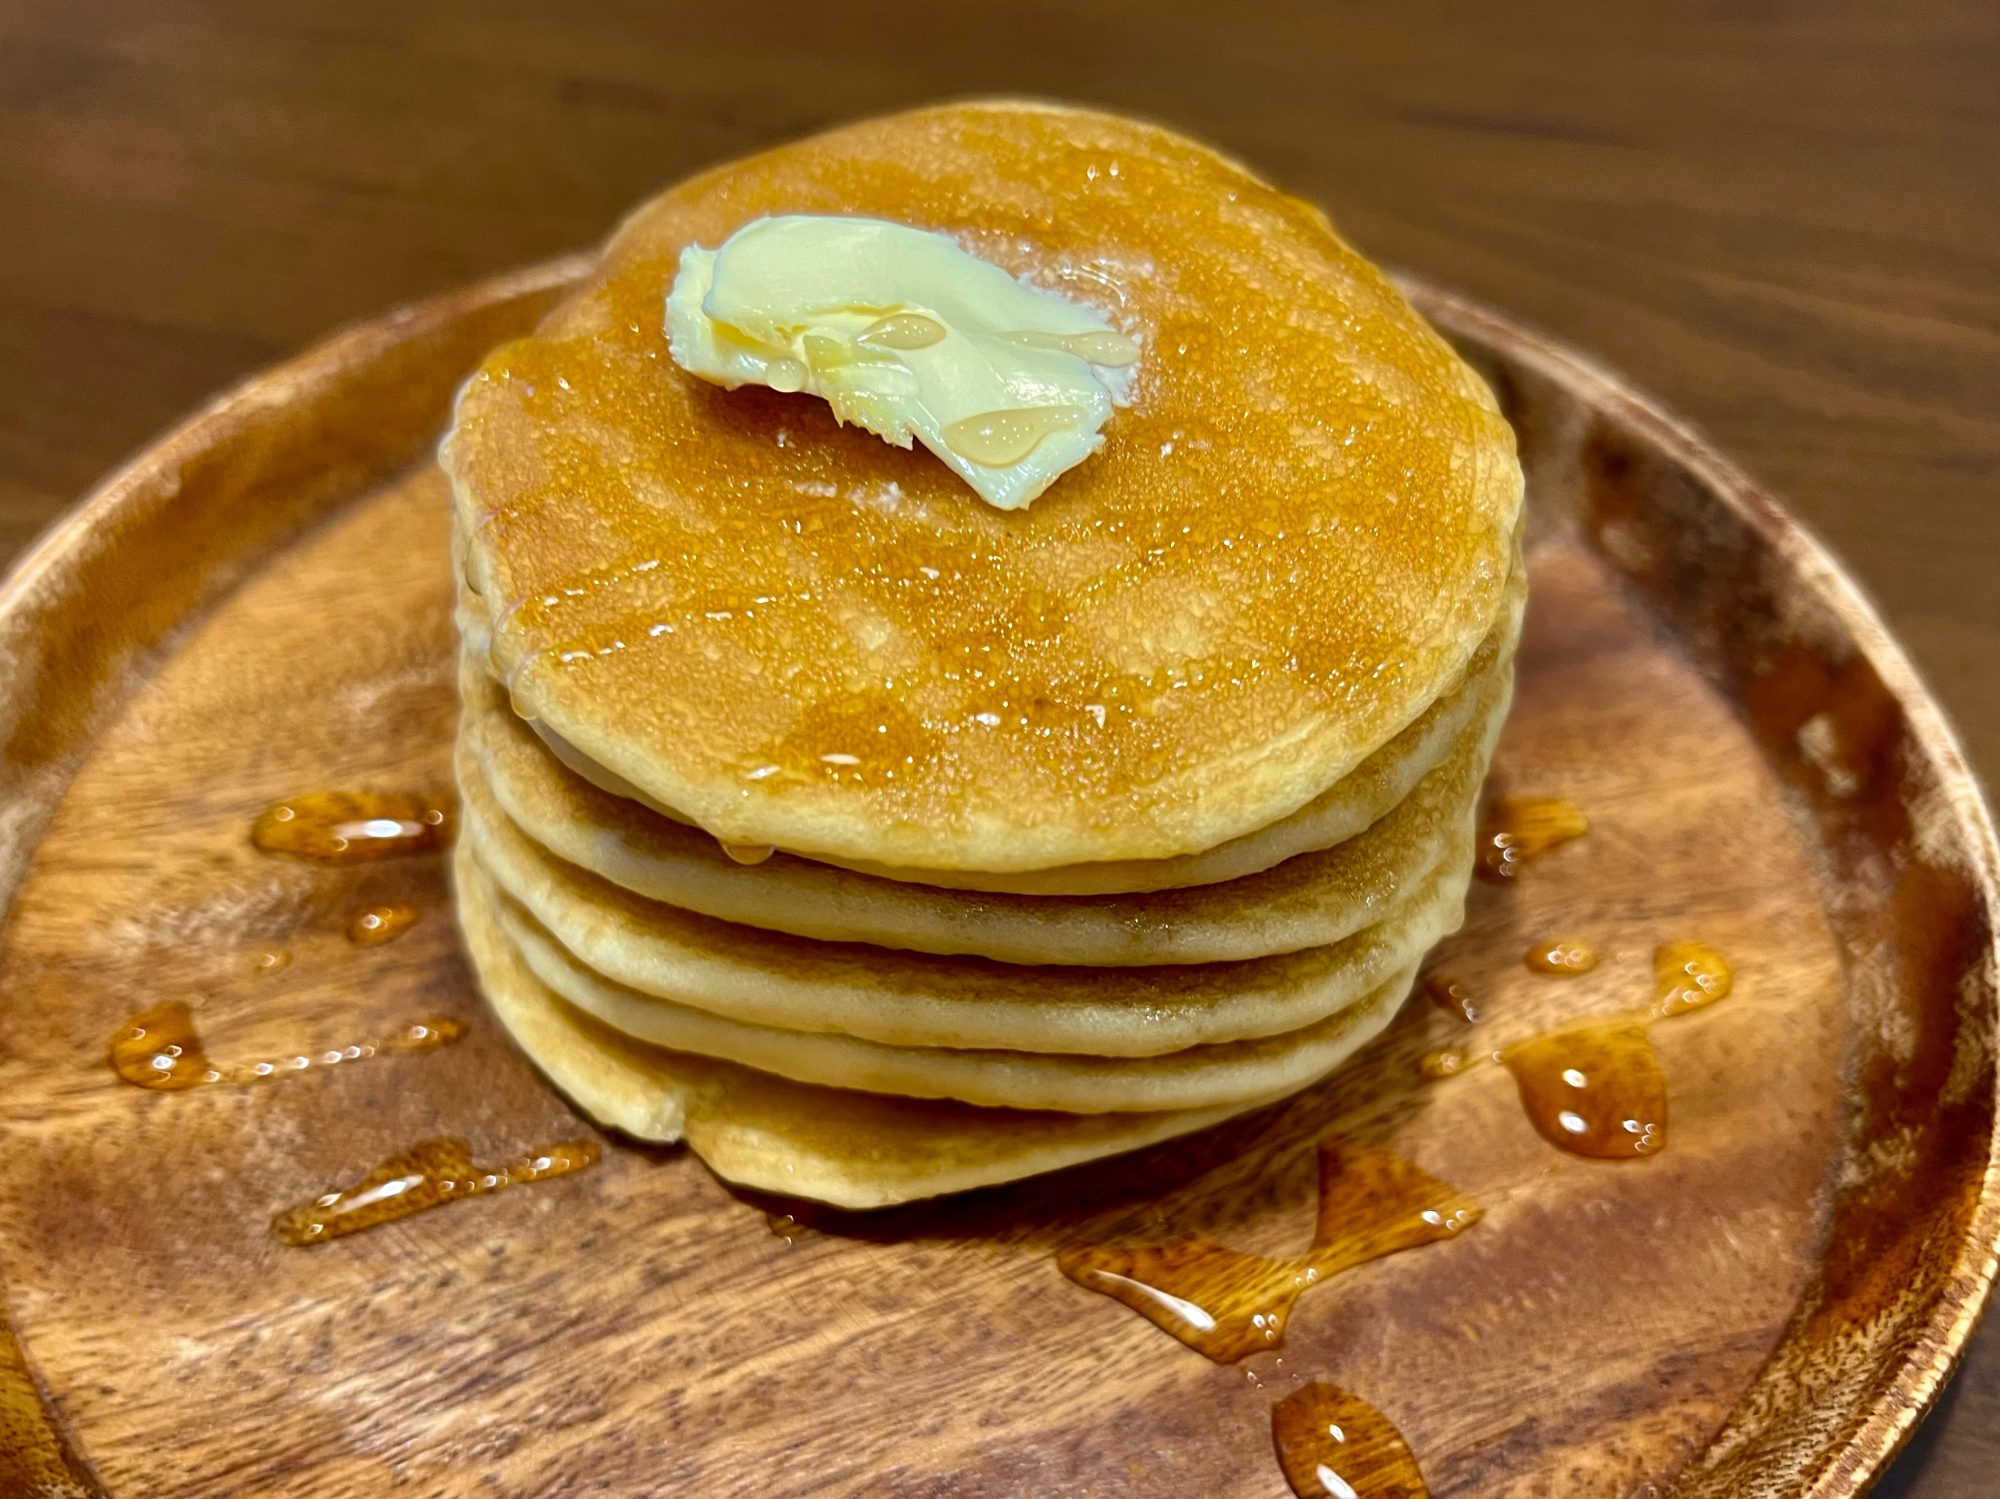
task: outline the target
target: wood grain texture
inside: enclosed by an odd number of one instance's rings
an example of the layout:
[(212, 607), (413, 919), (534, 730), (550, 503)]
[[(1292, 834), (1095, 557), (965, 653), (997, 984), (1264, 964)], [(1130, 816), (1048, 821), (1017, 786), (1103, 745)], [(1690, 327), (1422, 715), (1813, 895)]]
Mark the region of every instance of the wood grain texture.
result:
[[(830, 1477), (836, 1492), (1039, 1493), (1086, 1476), (1104, 1493), (1268, 1494), (1261, 1392), (1054, 1273), (1059, 1243), (1164, 1220), (1246, 1242), (1305, 1230), (1313, 1196), (1300, 1147), (1324, 1129), (1381, 1138), (1488, 1206), (1476, 1240), (1380, 1265), (1306, 1304), (1283, 1361), (1366, 1389), (1416, 1444), (1438, 1493), (1528, 1493), (1572, 1465), (1628, 1485), (1663, 1475), (1708, 1439), (1770, 1349), (1812, 1271), (1837, 1123), (1836, 951), (1773, 785), (1727, 712), (1568, 547), (1537, 550), (1537, 631), (1524, 645), (1522, 700), (1498, 775), (1513, 790), (1560, 789), (1591, 807), (1600, 835), (1518, 891), (1484, 892), (1471, 927), (1444, 955), (1512, 1026), (1530, 1029), (1646, 992), (1653, 941), (1694, 934), (1741, 955), (1738, 1000), (1658, 1037), (1676, 1088), (1674, 1148), (1651, 1169), (1620, 1173), (1553, 1155), (1522, 1122), (1504, 1071), (1433, 1090), (1415, 1084), (1415, 1056), (1450, 1030), (1418, 1006), (1361, 1070), (1260, 1129), (1205, 1142), (1213, 1168), (1177, 1191), (1134, 1194), (1133, 1180), (1190, 1172), (1189, 1147), (936, 1212), (920, 1211), (787, 1247), (687, 1157), (621, 1150), (587, 1179), (429, 1216), (322, 1253), (286, 1251), (265, 1233), (270, 1214), (431, 1133), (466, 1134), (484, 1159), (515, 1154), (578, 1128), (482, 1014), (459, 966), (436, 860), (329, 871), (259, 855), (243, 835), (257, 809), (304, 786), (443, 787), (455, 705), (443, 488), (429, 474), (383, 492), (275, 562), (206, 621), (99, 744), (64, 803), (17, 898), (0, 987), (49, 1001), (7, 1013), (7, 1274), (23, 1339), (110, 1494), (363, 1493), (372, 1480), (436, 1492), (544, 1493), (556, 1474), (590, 1492), (802, 1492)], [(259, 1055), (381, 1032), (405, 1015), (437, 1007), (479, 1022), (470, 1045), (249, 1091), (149, 1096), (111, 1078), (99, 1051), (137, 996), (195, 995), (212, 1053)], [(1517, 955), (1552, 925), (1589, 932), (1613, 958), (1585, 984), (1534, 982)], [(357, 953), (339, 933), (354, 909), (412, 899), (432, 914), (400, 943)], [(296, 954), (274, 977), (251, 966), (269, 945)], [(831, 1427), (818, 1389), (846, 1388)], [(1603, 744), (1637, 742), (1647, 755), (1606, 757)], [(892, 1417), (919, 1410), (921, 1440)]]
[[(121, 455), (216, 388), (334, 325), (474, 274), (596, 239), (627, 204), (687, 169), (863, 111), (969, 89), (1031, 89), (1146, 111), (1210, 136), (1325, 204), (1365, 250), (1471, 290), (1591, 349), (1696, 418), (1846, 554), (1934, 681), (1989, 778), (2000, 764), (2000, 381), (1994, 95), (2000, 12), (1971, 0), (1727, 8), (1692, 0), (1632, 10), (1543, 1), (1482, 7), (1253, 4), (1095, 7), (775, 5), (746, 25), (740, 8), (603, 3), (578, 13), (512, 3), (152, 7), (126, 0), (20, 0), (0, 14), (0, 394), (0, 550), (19, 546)], [(1932, 1499), (1985, 1494), (2000, 1463), (2000, 1332), (1988, 1330), (1946, 1415), (1951, 1432), (1922, 1443), (1889, 1488)]]
[[(1580, 798), (1598, 830), (1506, 891), (1486, 891), (1441, 958), (1487, 996), (1495, 1037), (1629, 1005), (1649, 990), (1652, 944), (1694, 937), (1731, 952), (1740, 974), (1730, 1001), (1658, 1032), (1673, 1099), (1671, 1149), (1634, 1169), (1556, 1155), (1532, 1133), (1499, 1068), (1428, 1085), (1414, 1063), (1455, 1024), (1417, 1005), (1347, 1071), (1289, 1104), (1199, 1138), (1004, 1190), (877, 1216), (804, 1213), (817, 1232), (791, 1246), (685, 1153), (613, 1148), (598, 1169), (306, 1252), (274, 1243), (269, 1218), (428, 1135), (466, 1135), (480, 1159), (507, 1159), (583, 1127), (485, 1018), (456, 950), (437, 858), (329, 869), (261, 855), (246, 834), (262, 805), (309, 788), (435, 791), (446, 781), (453, 706), (445, 491), (428, 462), (372, 488), (364, 464), (439, 402), (473, 341), (546, 306), (552, 276), (531, 274), (361, 331), (227, 402), (116, 479), (0, 597), (0, 619), (41, 622), (14, 663), (90, 744), (44, 829), (48, 758), (2, 761), (24, 857), (0, 951), (0, 1256), (9, 1318), (71, 1451), (43, 1450), (20, 1477), (87, 1470), (107, 1494), (737, 1492), (939, 1495), (1269, 1493), (1268, 1403), (1298, 1379), (1333, 1378), (1390, 1412), (1441, 1494), (1854, 1495), (1937, 1387), (1984, 1288), (2000, 1207), (1983, 1187), (1993, 1151), (1993, 850), (1968, 777), (1898, 652), (1809, 542), (1712, 454), (1611, 382), (1465, 303), (1414, 290), (1488, 369), (1521, 432), (1537, 517), (1519, 699), (1495, 772), (1502, 790)], [(1313, 1140), (1332, 1132), (1386, 1144), (1476, 1197), (1488, 1217), (1462, 1240), (1360, 1269), (1302, 1302), (1283, 1351), (1238, 1370), (1210, 1364), (1055, 1272), (1064, 1242), (1196, 1231), (1269, 1252), (1310, 1231)], [(173, 997), (190, 1001), (218, 1059), (337, 1044), (437, 1009), (473, 1023), (459, 1046), (246, 1088), (152, 1095), (117, 1081), (101, 1058), (123, 1015)], [(94, 654), (52, 637), (78, 557), (124, 580), (125, 613), (185, 620), (165, 634), (98, 625)], [(301, 536), (279, 550), (233, 520), (259, 476), (300, 471), (317, 450), (362, 498), (302, 478)], [(1580, 981), (1535, 979), (1518, 956), (1550, 931), (1587, 935), (1609, 960)], [(147, 572), (164, 473), (186, 531), (220, 530), (183, 571)], [(341, 935), (355, 911), (394, 900), (432, 912), (398, 943), (358, 950)], [(295, 954), (275, 975), (253, 961), (274, 946)]]

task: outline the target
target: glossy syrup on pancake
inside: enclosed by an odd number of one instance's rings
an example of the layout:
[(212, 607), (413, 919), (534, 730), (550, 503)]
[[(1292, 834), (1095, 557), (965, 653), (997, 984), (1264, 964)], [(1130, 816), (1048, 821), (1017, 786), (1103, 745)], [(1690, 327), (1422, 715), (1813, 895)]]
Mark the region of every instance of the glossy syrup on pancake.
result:
[[(1103, 115), (1031, 106), (968, 104), (855, 126), (699, 176), (640, 209), (612, 241), (598, 275), (532, 338), (501, 348), (466, 386), (446, 453), (466, 531), (468, 579), (494, 609), (493, 656), (516, 702), (605, 767), (727, 841), (917, 868), (1014, 870), (1193, 853), (1288, 816), (1413, 720), (1460, 672), (1498, 610), (1521, 494), (1512, 436), (1480, 381), (1316, 212), (1172, 133)], [(1093, 305), (1143, 347), (1130, 407), (1113, 415), (1103, 448), (1023, 512), (992, 511), (938, 462), (837, 425), (819, 402), (705, 385), (667, 357), (660, 306), (678, 254), (772, 213), (869, 214), (944, 233), (1010, 272)]]

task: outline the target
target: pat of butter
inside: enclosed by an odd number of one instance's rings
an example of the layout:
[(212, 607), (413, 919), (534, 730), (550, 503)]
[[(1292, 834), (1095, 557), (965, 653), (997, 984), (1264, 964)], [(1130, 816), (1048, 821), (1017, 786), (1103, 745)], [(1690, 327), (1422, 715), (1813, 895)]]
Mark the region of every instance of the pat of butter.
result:
[(735, 232), (716, 250), (686, 247), (665, 308), (672, 357), (689, 372), (730, 389), (753, 383), (824, 398), (839, 421), (855, 423), (902, 448), (918, 439), (992, 505), (1005, 510), (1025, 508), (1059, 476), (1102, 446), (1101, 428), (1122, 396), (1139, 348), (1091, 309), (1023, 284), (942, 235), (870, 218), (799, 215), (758, 219)]

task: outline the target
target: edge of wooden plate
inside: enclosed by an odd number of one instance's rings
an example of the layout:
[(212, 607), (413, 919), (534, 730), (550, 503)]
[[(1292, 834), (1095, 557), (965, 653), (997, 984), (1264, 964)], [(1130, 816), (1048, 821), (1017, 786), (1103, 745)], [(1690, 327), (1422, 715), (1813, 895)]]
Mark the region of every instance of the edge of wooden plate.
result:
[[(1957, 1215), (1948, 1244), (1910, 1248), (1892, 1232), (1909, 1205), (1877, 1176), (1844, 1183), (1834, 1197), (1834, 1229), (1887, 1245), (1880, 1274), (1808, 1290), (1778, 1346), (1714, 1438), (1672, 1484), (1674, 1499), (1853, 1499), (1901, 1447), (1950, 1374), (1994, 1279), (2000, 1235), (2000, 1152), (1994, 1058), (2000, 851), (1975, 779), (1942, 712), (1860, 588), (1817, 540), (1699, 434), (1590, 361), (1472, 302), (1404, 276), (1402, 291), (1487, 370), (1517, 423), (1561, 431), (1578, 463), (1532, 474), (1538, 525), (1570, 524), (1675, 631), (1746, 715), (1839, 878), (1859, 859), (1879, 881), (1888, 854), (1856, 820), (1881, 807), (1818, 782), (1796, 744), (1798, 683), (1832, 682), (1873, 730), (1868, 766), (1900, 775), (1881, 795), (1922, 816), (1886, 824), (1922, 841), (1922, 867), (1950, 884), (1953, 947), (1905, 982), (1949, 979), (1952, 960), (1962, 968), (1952, 1056), (1976, 1068), (1970, 1114), (1940, 1115), (1931, 1187)], [(227, 392), (107, 478), (35, 544), (0, 585), (0, 905), (10, 903), (54, 809), (95, 736), (210, 603), (323, 514), (404, 468), (441, 433), (454, 388), (492, 345), (527, 330), (593, 263), (580, 254), (493, 278), (347, 330)], [(11, 1329), (0, 1323), (0, 1492), (101, 1495), (52, 1416)], [(1864, 911), (1843, 934), (1850, 975), (1882, 960), (1862, 945), (1872, 927)], [(1854, 1140), (1880, 1106), (1860, 1057)], [(1966, 1132), (1984, 1126), (1984, 1154), (1968, 1157)]]
[[(1580, 422), (1607, 430), (1571, 434), (1588, 467), (1591, 442), (1608, 440), (1615, 463), (1632, 464), (1631, 444), (1669, 460), (1692, 485), (1692, 493), (1675, 494), (1670, 483), (1649, 494), (1668, 514), (1649, 517), (1652, 526), (1710, 519), (1689, 512), (1716, 505), (1766, 555), (1758, 566), (1705, 593), (1684, 576), (1691, 560), (1657, 537), (1619, 538), (1613, 529), (1635, 518), (1606, 511), (1595, 474), (1530, 474), (1542, 525), (1554, 507), (1645, 601), (1674, 622), (1680, 640), (1739, 707), (1750, 657), (1777, 644), (1826, 658), (1851, 653), (1830, 672), (1878, 691), (1897, 709), (1897, 743), (1875, 746), (1878, 766), (1898, 753), (1907, 780), (1893, 788), (1897, 797), (1934, 796), (1926, 832), (1949, 830), (1950, 847), (1922, 851), (1950, 861), (1966, 884), (1978, 949), (1963, 972), (1982, 992), (1966, 996), (1960, 1015), (1983, 1023), (1959, 1043), (1983, 1053), (1985, 1147), (1973, 1198), (1947, 1264), (1930, 1264), (1925, 1282), (1863, 1288), (1881, 1295), (1870, 1336), (1835, 1342), (1807, 1296), (1769, 1360), (1706, 1449), (1691, 1460), (1668, 1491), (1673, 1499), (1851, 1499), (1865, 1490), (1909, 1438), (1949, 1377), (1978, 1321), (2000, 1262), (2000, 1131), (1996, 1131), (1995, 990), (2000, 981), (2000, 844), (1974, 775), (1946, 716), (1860, 586), (1820, 541), (1702, 435), (1593, 361), (1481, 305), (1408, 276), (1397, 276), (1401, 291), (1456, 342), (1503, 353), (1565, 396), (1571, 409), (1488, 369), (1505, 403), (1538, 422)], [(1753, 710), (1751, 728), (1795, 795), (1794, 811), (1830, 843), (1854, 837), (1855, 812), (1825, 782), (1784, 771), (1803, 757), (1792, 725), (1761, 723)], [(1734, 641), (1702, 613), (1718, 605), (1770, 607), (1775, 628), (1755, 641)], [(1872, 924), (1834, 917), (1850, 981), (1873, 961), (1860, 947)], [(1896, 1289), (1929, 1300), (1926, 1308), (1897, 1305)], [(1840, 1201), (1858, 1190), (1844, 1187), (1836, 1199), (1834, 1234), (1844, 1227)], [(1798, 1358), (1801, 1340), (1816, 1333), (1823, 1339)], [(1714, 544), (1713, 526), (1700, 526), (1702, 545)], [(1794, 1437), (1790, 1445), (1771, 1441), (1772, 1430)], [(1782, 725), (1793, 743), (1773, 742)]]

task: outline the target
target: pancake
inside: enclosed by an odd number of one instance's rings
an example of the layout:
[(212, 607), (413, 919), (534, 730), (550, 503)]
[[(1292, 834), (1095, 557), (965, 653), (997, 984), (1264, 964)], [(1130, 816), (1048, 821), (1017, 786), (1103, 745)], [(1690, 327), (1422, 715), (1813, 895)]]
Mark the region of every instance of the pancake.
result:
[[(1316, 211), (1166, 130), (1089, 112), (1011, 103), (934, 108), (855, 126), (700, 175), (644, 206), (618, 231), (590, 280), (531, 337), (497, 349), (462, 390), (443, 457), (454, 482), (468, 582), (493, 609), (491, 658), (514, 702), (593, 763), (723, 840), (902, 870), (1015, 872), (1199, 854), (1289, 817), (1354, 771), (1456, 683), (1499, 615), (1522, 492), (1512, 435), (1480, 380)], [(1142, 346), (1129, 400), (1104, 428), (1105, 446), (1023, 511), (994, 511), (930, 455), (893, 449), (808, 398), (708, 386), (671, 362), (660, 306), (683, 247), (716, 245), (750, 219), (779, 213), (870, 215), (945, 233), (1010, 273), (1091, 304)]]
[[(1504, 695), (1476, 734), (1463, 735), (1449, 758), (1421, 780), (1411, 794), (1365, 832), (1330, 849), (1299, 855), (1272, 869), (1226, 883), (1125, 896), (1035, 897), (945, 891), (864, 876), (798, 858), (740, 867), (712, 848), (702, 853), (715, 877), (694, 894), (730, 922), (777, 921), (790, 935), (942, 955), (975, 955), (1006, 963), (1100, 968), (1239, 961), (1335, 943), (1374, 923), (1403, 901), (1469, 833), (1504, 706)], [(635, 857), (612, 864), (611, 855), (631, 850), (631, 841), (593, 840), (578, 850), (588, 865), (555, 857), (506, 813), (469, 744), (461, 743), (457, 767), (466, 836), (505, 885), (547, 920), (544, 904), (601, 905), (648, 879), (658, 866)], [(637, 905), (655, 912), (654, 922), (679, 931), (695, 919), (695, 906), (647, 899)], [(571, 849), (581, 826), (555, 822), (547, 830), (552, 841)], [(689, 859), (670, 865), (673, 893), (687, 898)], [(591, 866), (618, 868), (616, 882), (590, 877)]]
[(1189, 1111), (1084, 1115), (982, 1108), (948, 1101), (917, 1100), (796, 1083), (735, 1064), (647, 1046), (567, 1005), (536, 979), (488, 913), (460, 890), (459, 922), (479, 985), (511, 1038), (557, 1087), (597, 1123), (655, 1143), (685, 1141), (719, 1176), (746, 1188), (800, 1196), (850, 1209), (869, 1209), (1004, 1182), (1119, 1153), (1189, 1133), (1257, 1107), (1257, 1103)]
[(1465, 825), (1512, 690), (1506, 678), (1490, 684), (1476, 721), (1447, 760), (1372, 828), (1330, 850), (1314, 851), (1243, 880), (1126, 896), (1042, 897), (963, 892), (885, 880), (778, 854), (755, 866), (740, 865), (703, 833), (673, 825), (562, 772), (505, 711), (470, 714), (461, 734), (459, 778), (469, 818), (480, 824), (503, 820), (548, 855), (651, 901), (728, 922), (825, 941), (867, 943), (911, 952), (981, 956), (1008, 963), (1119, 966), (1241, 960), (1338, 941), (1374, 920), (1438, 862), (1440, 852)]
[(1110, 1056), (1144, 1056), (1298, 1030), (1356, 1002), (1461, 924), (1471, 861), (1469, 834), (1398, 906), (1363, 931), (1330, 946), (1238, 963), (1092, 969), (1001, 964), (982, 959), (901, 954), (859, 944), (817, 942), (717, 922), (642, 899), (538, 853), (531, 842), (470, 824), (461, 842), (485, 874), (583, 964), (625, 987), (741, 1022), (795, 1031), (840, 1033), (895, 1046), (959, 1047)]
[[(1078, 895), (1139, 893), (1221, 882), (1265, 870), (1301, 852), (1325, 849), (1363, 830), (1403, 799), (1424, 773), (1438, 764), (1482, 712), (1506, 711), (1499, 679), (1510, 676), (1525, 604), (1526, 578), (1517, 551), (1499, 618), (1453, 688), (1348, 776), (1288, 818), (1202, 853), (1168, 859), (1116, 861), (1010, 874), (904, 869), (839, 859), (820, 860), (855, 872), (943, 888), (1032, 895)], [(537, 754), (497, 682), (467, 674), (461, 689), (477, 720), (467, 729), (491, 787), (518, 823), (567, 858), (649, 895), (727, 918), (786, 929), (782, 916), (743, 914), (743, 905), (718, 910), (700, 890), (710, 879), (735, 879), (686, 820), (586, 757), (543, 725), (529, 724), (546, 755)], [(480, 671), (491, 639), (486, 610), (477, 596), (461, 590), (458, 614), (468, 666)], [(580, 780), (631, 806), (615, 806), (589, 796), (547, 761), (551, 757)], [(607, 848), (602, 862), (585, 850), (609, 840), (624, 847)], [(623, 870), (634, 857), (646, 866), (627, 879)]]
[(1385, 1027), (1409, 990), (1416, 969), (1407, 966), (1357, 1001), (1301, 1029), (1249, 1040), (1193, 1047), (1149, 1057), (1106, 1057), (962, 1048), (893, 1046), (829, 1032), (805, 1032), (748, 1024), (651, 996), (612, 982), (577, 960), (520, 906), (498, 891), (470, 858), (459, 860), (460, 901), (485, 901), (533, 974), (559, 997), (636, 1040), (751, 1066), (794, 1081), (918, 1098), (945, 1098), (985, 1106), (1081, 1113), (1138, 1112), (1207, 1107), (1263, 1098), (1303, 1087), (1330, 1071)]

